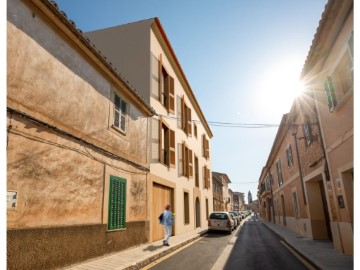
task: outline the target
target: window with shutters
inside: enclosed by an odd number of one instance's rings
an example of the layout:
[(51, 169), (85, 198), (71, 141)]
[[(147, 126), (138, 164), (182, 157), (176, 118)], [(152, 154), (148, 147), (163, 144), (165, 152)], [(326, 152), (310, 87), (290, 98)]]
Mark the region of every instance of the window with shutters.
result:
[(126, 224), (126, 179), (121, 178), (113, 176), (110, 176), (109, 198), (108, 213), (108, 230), (124, 229)]
[(325, 85), (325, 89), (327, 96), (328, 107), (331, 113), (339, 103), (344, 97), (347, 93), (353, 90), (354, 78), (353, 41), (353, 32), (346, 45), (346, 49), (339, 62), (336, 66), (332, 74), (326, 78)]
[(288, 167), (292, 167), (293, 163), (294, 165), (293, 158), (293, 157), (291, 145), (289, 145), (286, 150), (287, 163)]
[(174, 78), (171, 77), (166, 70), (162, 63), (162, 55), (160, 55), (159, 66), (159, 99), (162, 105), (166, 108), (168, 112), (174, 114), (175, 102), (175, 101)]
[(185, 224), (189, 224), (190, 222), (190, 215), (189, 206), (190, 208), (189, 201), (189, 194), (188, 192), (184, 192), (184, 222)]
[(193, 157), (192, 150), (190, 150), (187, 146), (185, 142), (183, 142), (182, 147), (183, 166), (183, 176), (190, 178), (194, 177), (193, 176)]
[(114, 127), (124, 133), (126, 133), (127, 129), (127, 114), (128, 106), (127, 102), (118, 95), (119, 94), (114, 93), (114, 116), (113, 127)]
[(276, 164), (278, 179), (278, 186), (281, 186), (283, 183), (283, 179), (282, 172), (281, 163), (279, 159)]
[(181, 100), (181, 122), (182, 130), (188, 135), (186, 136), (191, 136), (192, 134), (192, 125), (191, 110), (189, 106), (185, 103), (185, 100), (184, 95)]
[(203, 156), (204, 157), (207, 159), (209, 159), (210, 155), (209, 146), (209, 141), (206, 137), (206, 134), (203, 134), (202, 138), (202, 142)]
[(175, 167), (175, 134), (174, 130), (171, 130), (168, 125), (164, 122), (162, 118), (160, 118), (160, 122), (159, 127), (160, 127), (159, 134), (160, 132), (159, 136), (160, 158), (159, 156), (160, 163), (170, 167)]
[(203, 168), (203, 173), (204, 187), (205, 189), (209, 189), (210, 187), (210, 171), (207, 167), (206, 164)]

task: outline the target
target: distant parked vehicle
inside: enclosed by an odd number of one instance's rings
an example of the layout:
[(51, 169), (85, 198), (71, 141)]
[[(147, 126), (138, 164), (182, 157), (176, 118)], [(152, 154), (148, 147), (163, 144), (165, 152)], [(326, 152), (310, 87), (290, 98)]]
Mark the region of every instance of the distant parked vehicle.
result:
[(210, 214), (208, 221), (208, 227), (209, 231), (218, 231), (216, 230), (223, 231), (227, 231), (230, 235), (233, 230), (234, 230), (235, 226), (235, 225), (234, 221), (229, 212), (214, 212)]
[(234, 224), (235, 229), (239, 224), (237, 217), (231, 212), (229, 212), (231, 218), (233, 219), (234, 223)]
[(245, 215), (241, 212), (243, 211), (237, 211), (237, 212), (241, 219), (242, 221), (245, 217)]
[(237, 221), (237, 225), (240, 225), (242, 218), (238, 213), (237, 211), (230, 211), (230, 213), (234, 215)]

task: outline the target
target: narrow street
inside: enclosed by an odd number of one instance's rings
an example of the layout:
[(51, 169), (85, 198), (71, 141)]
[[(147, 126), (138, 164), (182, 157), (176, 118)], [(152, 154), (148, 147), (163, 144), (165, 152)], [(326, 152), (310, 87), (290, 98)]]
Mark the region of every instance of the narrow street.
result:
[(236, 242), (225, 267), (226, 270), (240, 269), (308, 269), (305, 265), (286, 248), (284, 242), (257, 219), (253, 216), (245, 222), (238, 236), (238, 240)]
[[(298, 258), (287, 248), (285, 243), (276, 235), (257, 219), (253, 215), (249, 219), (245, 220), (241, 229), (235, 232), (237, 239), (225, 265), (223, 269), (229, 270), (240, 269), (314, 269), (306, 263), (308, 268), (302, 263), (303, 259)], [(230, 241), (235, 236), (234, 231), (231, 235), (221, 232), (211, 232), (194, 243), (168, 256), (158, 260), (145, 268), (154, 270), (161, 269), (175, 269), (204, 270), (212, 269), (214, 265)]]
[(211, 232), (206, 235), (187, 247), (177, 252), (173, 253), (167, 258), (163, 258), (152, 264), (143, 269), (150, 269), (154, 270), (161, 269), (175, 269), (198, 270), (207, 270), (211, 269), (233, 235), (233, 232), (231, 236), (225, 232)]

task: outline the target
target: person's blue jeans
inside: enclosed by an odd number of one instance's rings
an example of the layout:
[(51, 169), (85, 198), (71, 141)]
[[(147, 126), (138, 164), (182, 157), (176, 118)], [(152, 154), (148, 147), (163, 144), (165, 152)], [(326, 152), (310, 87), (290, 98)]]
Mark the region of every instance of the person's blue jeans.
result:
[(171, 236), (172, 232), (172, 225), (165, 226), (164, 224), (165, 233), (165, 237), (164, 242), (167, 243), (168, 243), (169, 237)]

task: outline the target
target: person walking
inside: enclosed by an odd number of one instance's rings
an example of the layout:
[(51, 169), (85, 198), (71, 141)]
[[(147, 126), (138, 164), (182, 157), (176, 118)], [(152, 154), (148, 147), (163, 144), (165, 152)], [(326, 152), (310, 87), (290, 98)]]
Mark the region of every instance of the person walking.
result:
[(172, 226), (174, 222), (174, 215), (171, 211), (171, 207), (168, 203), (165, 208), (165, 211), (163, 212), (161, 224), (164, 226), (165, 232), (165, 238), (163, 241), (163, 245), (166, 246), (170, 246), (169, 243), (169, 237), (171, 236), (172, 232)]

